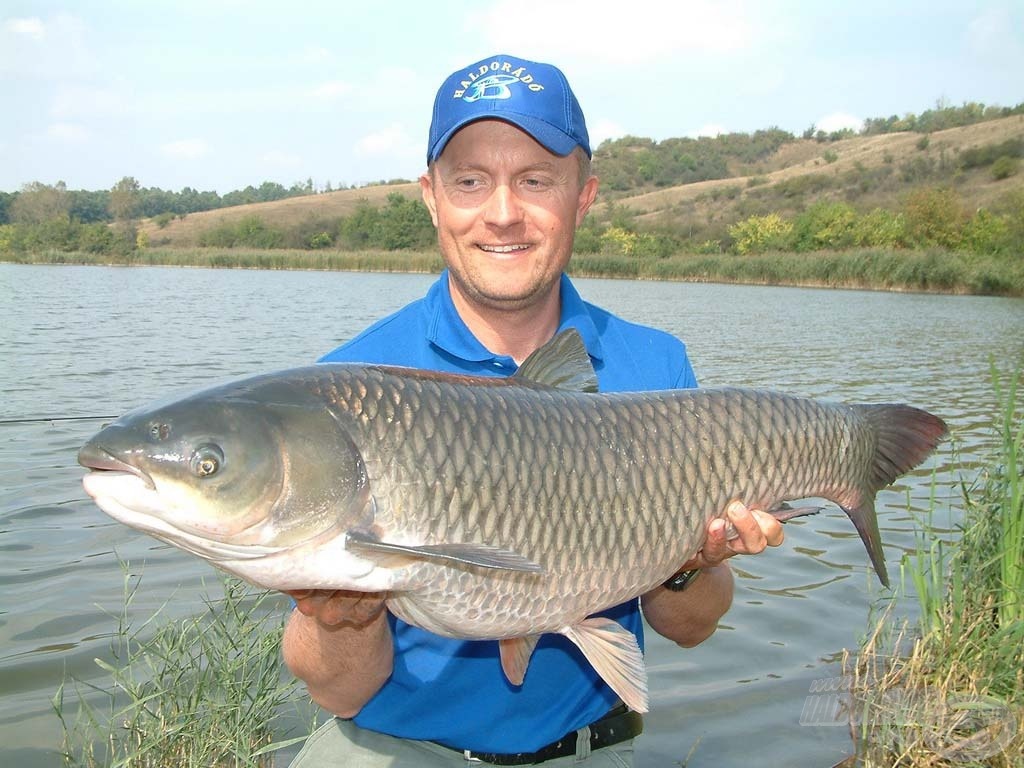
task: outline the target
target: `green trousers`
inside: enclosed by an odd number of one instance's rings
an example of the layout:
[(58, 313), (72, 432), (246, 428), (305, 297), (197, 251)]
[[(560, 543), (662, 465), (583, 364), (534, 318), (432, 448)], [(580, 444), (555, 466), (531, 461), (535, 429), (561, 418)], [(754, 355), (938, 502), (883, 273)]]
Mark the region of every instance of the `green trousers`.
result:
[[(485, 768), (489, 764), (466, 758), (460, 753), (430, 742), (401, 739), (360, 728), (350, 721), (333, 718), (316, 730), (307, 740), (303, 748), (290, 764), (290, 768), (469, 768), (475, 766)], [(579, 730), (577, 754), (544, 762), (544, 768), (633, 768), (633, 744), (631, 740), (591, 752), (589, 748), (589, 727)]]

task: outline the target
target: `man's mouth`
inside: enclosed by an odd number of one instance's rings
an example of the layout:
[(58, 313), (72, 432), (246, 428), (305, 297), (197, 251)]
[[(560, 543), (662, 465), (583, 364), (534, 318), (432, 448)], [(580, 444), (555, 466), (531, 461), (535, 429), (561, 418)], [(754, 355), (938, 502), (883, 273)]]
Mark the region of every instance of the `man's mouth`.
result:
[(528, 249), (531, 245), (524, 244), (496, 245), (478, 244), (480, 249), (490, 253), (505, 254), (512, 253)]

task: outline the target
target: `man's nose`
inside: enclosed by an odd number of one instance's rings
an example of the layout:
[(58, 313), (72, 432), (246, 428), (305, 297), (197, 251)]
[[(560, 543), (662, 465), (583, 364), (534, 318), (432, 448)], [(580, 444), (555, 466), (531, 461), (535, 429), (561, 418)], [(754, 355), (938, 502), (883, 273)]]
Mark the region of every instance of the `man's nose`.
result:
[(494, 190), (487, 201), (485, 213), (485, 222), (492, 225), (505, 227), (517, 223), (522, 219), (523, 211), (520, 201), (510, 186), (506, 184), (499, 184)]

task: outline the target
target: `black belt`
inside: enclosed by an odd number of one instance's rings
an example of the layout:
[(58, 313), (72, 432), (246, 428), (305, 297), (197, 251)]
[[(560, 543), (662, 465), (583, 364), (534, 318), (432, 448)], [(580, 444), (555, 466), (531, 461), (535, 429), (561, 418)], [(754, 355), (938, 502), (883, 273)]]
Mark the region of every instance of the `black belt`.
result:
[[(590, 747), (592, 751), (620, 743), (640, 735), (643, 729), (642, 716), (638, 713), (630, 711), (624, 704), (620, 704), (590, 726)], [(575, 755), (577, 750), (577, 731), (572, 731), (556, 741), (534, 752), (524, 753), (487, 753), (468, 750), (460, 750), (467, 760), (476, 760), (495, 765), (527, 765), (540, 763), (557, 758)]]

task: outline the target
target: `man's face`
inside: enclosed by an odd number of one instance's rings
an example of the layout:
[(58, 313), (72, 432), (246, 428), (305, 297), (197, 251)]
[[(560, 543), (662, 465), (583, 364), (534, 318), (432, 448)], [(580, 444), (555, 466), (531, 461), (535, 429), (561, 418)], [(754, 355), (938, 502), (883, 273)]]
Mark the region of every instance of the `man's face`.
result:
[(452, 288), (460, 298), (482, 308), (522, 310), (549, 298), (570, 258), (575, 228), (581, 223), (597, 192), (597, 179), (592, 177), (581, 184), (578, 159), (573, 155), (562, 157), (552, 154), (522, 130), (499, 120), (480, 120), (461, 129), (451, 139), (434, 165), (433, 172), (420, 178), (423, 197), (438, 231), (439, 246), (452, 275)]

